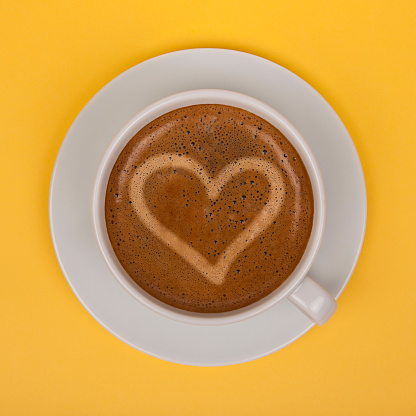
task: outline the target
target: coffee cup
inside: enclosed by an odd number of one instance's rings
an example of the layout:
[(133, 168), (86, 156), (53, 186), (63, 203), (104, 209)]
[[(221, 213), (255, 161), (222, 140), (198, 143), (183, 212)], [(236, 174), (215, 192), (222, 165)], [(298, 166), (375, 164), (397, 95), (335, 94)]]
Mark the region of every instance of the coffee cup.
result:
[[(311, 320), (322, 326), (335, 312), (337, 305), (335, 300), (330, 294), (308, 275), (310, 269), (318, 252), (323, 237), (326, 209), (324, 184), (317, 162), (306, 141), (295, 127), (283, 116), (271, 107), (254, 98), (231, 91), (207, 89), (182, 92), (162, 99), (138, 112), (131, 120), (124, 125), (111, 142), (102, 158), (95, 178), (92, 195), (92, 212), (93, 226), (99, 250), (106, 264), (114, 277), (127, 292), (143, 305), (162, 316), (184, 323), (199, 325), (218, 325), (235, 323), (255, 316), (267, 310), (286, 298)], [(305, 250), (299, 262), (288, 278), (280, 286), (267, 296), (248, 306), (227, 312), (211, 313), (194, 312), (176, 308), (158, 300), (144, 290), (128, 275), (115, 254), (108, 236), (104, 209), (106, 190), (111, 171), (120, 153), (135, 134), (158, 117), (176, 109), (200, 104), (221, 104), (246, 110), (262, 118), (282, 132), (299, 154), (307, 171), (312, 187), (314, 206), (312, 230)]]

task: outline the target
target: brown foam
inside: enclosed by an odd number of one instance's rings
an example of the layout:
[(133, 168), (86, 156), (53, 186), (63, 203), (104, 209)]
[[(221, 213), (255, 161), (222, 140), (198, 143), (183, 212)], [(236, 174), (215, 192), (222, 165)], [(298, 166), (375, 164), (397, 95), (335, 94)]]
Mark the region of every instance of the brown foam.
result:
[(111, 173), (107, 189), (105, 210), (108, 234), (117, 257), (129, 275), (146, 291), (165, 303), (187, 310), (202, 312), (222, 312), (246, 306), (264, 297), (280, 285), (296, 267), (306, 247), (312, 227), (313, 201), (311, 186), (306, 170), (296, 151), (279, 131), (261, 118), (243, 110), (221, 105), (197, 105), (176, 110), (157, 119), (138, 132), (121, 153)]

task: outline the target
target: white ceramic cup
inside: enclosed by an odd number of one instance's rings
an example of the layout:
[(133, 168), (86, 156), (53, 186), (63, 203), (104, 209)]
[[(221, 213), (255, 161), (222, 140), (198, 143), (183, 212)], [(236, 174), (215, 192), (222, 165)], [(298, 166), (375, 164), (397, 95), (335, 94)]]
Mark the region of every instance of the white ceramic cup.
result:
[[(318, 252), (323, 235), (325, 220), (325, 194), (323, 181), (317, 162), (305, 140), (293, 125), (284, 117), (274, 109), (258, 100), (242, 94), (230, 91), (210, 89), (188, 91), (167, 97), (145, 108), (132, 118), (116, 135), (107, 149), (100, 163), (93, 186), (92, 203), (92, 214), (94, 230), (99, 249), (109, 269), (117, 280), (136, 300), (156, 313), (183, 323), (202, 325), (218, 325), (238, 322), (255, 316), (265, 311), (287, 297), (296, 307), (317, 324), (322, 325), (332, 316), (337, 307), (336, 301), (330, 294), (311, 278), (307, 274)], [(179, 108), (199, 104), (221, 104), (237, 107), (256, 114), (273, 125), (281, 131), (296, 149), (306, 167), (312, 186), (314, 201), (314, 215), (311, 235), (305, 251), (300, 261), (292, 273), (279, 287), (266, 297), (248, 306), (230, 312), (214, 313), (201, 313), (185, 311), (168, 305), (151, 296), (132, 280), (120, 264), (113, 250), (108, 237), (105, 219), (105, 197), (108, 180), (112, 169), (120, 153), (133, 136), (146, 125), (161, 115)]]

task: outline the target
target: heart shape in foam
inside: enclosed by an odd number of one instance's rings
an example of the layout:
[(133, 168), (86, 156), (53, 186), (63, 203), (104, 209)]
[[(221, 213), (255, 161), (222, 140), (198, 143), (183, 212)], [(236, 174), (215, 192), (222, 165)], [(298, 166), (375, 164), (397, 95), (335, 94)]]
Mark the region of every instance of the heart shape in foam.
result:
[[(215, 178), (209, 176), (203, 166), (193, 159), (173, 154), (167, 154), (152, 157), (144, 162), (133, 177), (130, 186), (130, 192), (134, 191), (136, 197), (132, 199), (132, 204), (139, 217), (149, 230), (155, 234), (158, 238), (190, 264), (212, 283), (218, 285), (222, 283), (231, 265), (239, 254), (258, 236), (269, 227), (280, 210), (282, 205), (282, 201), (279, 197), (279, 190), (285, 191), (285, 184), (280, 172), (270, 163), (261, 158), (251, 157), (240, 158), (224, 167)], [(222, 257), (216, 264), (212, 264), (201, 254), (161, 223), (157, 219), (150, 211), (145, 201), (144, 194), (144, 188), (147, 178), (162, 168), (185, 169), (193, 173), (203, 182), (210, 200), (216, 200), (227, 182), (235, 175), (250, 170), (262, 174), (267, 178), (271, 187), (268, 200), (262, 209), (245, 230), (240, 233), (226, 248)]]

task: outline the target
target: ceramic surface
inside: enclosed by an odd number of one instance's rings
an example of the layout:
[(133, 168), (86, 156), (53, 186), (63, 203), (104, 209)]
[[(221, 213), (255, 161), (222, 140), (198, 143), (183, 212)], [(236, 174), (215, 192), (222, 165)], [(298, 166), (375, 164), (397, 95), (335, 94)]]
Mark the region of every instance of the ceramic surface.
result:
[(120, 339), (138, 350), (169, 361), (186, 364), (210, 366), (235, 364), (262, 357), (288, 345), (314, 326), (290, 301), (284, 300), (267, 311), (253, 318), (230, 325), (205, 327), (179, 323), (161, 316), (141, 305), (122, 288), (113, 277), (102, 259), (94, 237), (91, 215), (91, 195), (95, 174), (101, 158), (112, 139), (126, 122), (143, 108), (168, 95), (194, 89), (220, 89), (236, 91), (258, 99), (269, 105), (285, 116), (300, 132), (311, 148), (321, 169), (327, 194), (327, 209), (326, 228), (320, 249), (309, 274), (336, 298), (342, 293), (356, 265), (364, 237), (366, 218), (366, 195), (364, 177), (359, 159), (351, 138), (338, 116), (326, 101), (307, 83), (283, 67), (257, 56), (231, 50), (213, 49), (195, 49), (175, 52), (153, 58), (130, 69), (113, 80), (94, 96), (77, 117), (67, 134), (58, 155), (51, 183), (49, 209), (52, 238), (59, 263), (70, 286), (82, 304), (98, 322)]

